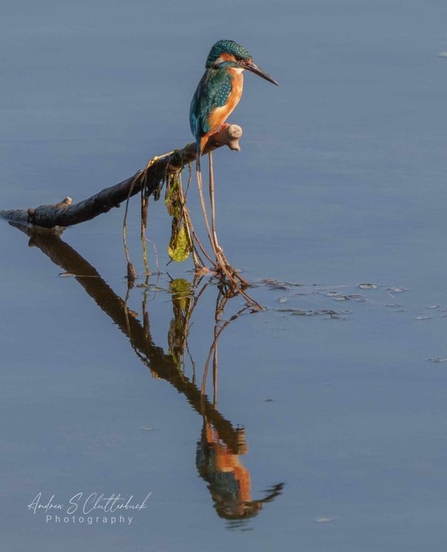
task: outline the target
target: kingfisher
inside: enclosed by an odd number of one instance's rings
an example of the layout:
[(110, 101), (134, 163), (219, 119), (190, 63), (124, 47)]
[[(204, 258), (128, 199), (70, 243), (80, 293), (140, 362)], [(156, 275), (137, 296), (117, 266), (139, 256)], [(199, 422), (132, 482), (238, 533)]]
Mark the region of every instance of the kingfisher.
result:
[(218, 131), (240, 101), (243, 90), (243, 71), (247, 70), (278, 86), (278, 83), (256, 64), (248, 51), (233, 40), (220, 40), (213, 45), (206, 61), (205, 72), (197, 87), (190, 106), (190, 125), (192, 133), (196, 139), (198, 167), (200, 157), (207, 141), (210, 136)]

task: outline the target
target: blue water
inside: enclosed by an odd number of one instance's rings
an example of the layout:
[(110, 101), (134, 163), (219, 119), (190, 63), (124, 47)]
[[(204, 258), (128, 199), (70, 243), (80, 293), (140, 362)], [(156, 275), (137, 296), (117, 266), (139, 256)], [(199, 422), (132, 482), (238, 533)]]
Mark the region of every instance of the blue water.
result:
[[(2, 97), (0, 104), (0, 209), (25, 208), (72, 197), (76, 202), (131, 175), (153, 157), (190, 142), (188, 106), (212, 42), (232, 37), (249, 49), (257, 63), (281, 83), (279, 87), (247, 74), (242, 102), (230, 119), (244, 128), (241, 153), (220, 150), (215, 154), (219, 236), (228, 257), (256, 286), (250, 293), (267, 308), (262, 314), (243, 314), (224, 329), (219, 339), (217, 396), (213, 397), (213, 366), (208, 367), (206, 414), (221, 431), (221, 449), (205, 445), (199, 396), (214, 326), (216, 287), (206, 287), (192, 315), (183, 364), (172, 361), (172, 318), (186, 302), (174, 303), (169, 278), (191, 279), (190, 264), (166, 266), (170, 224), (162, 201), (151, 204), (148, 236), (156, 245), (161, 276), (138, 280), (128, 299), (135, 323), (122, 322), (126, 270), (121, 237), (123, 208), (66, 231), (61, 237), (98, 272), (88, 279), (59, 276), (68, 269), (49, 258), (50, 245), (28, 240), (28, 236), (2, 222), (0, 287), (1, 409), (0, 469), (2, 476), (0, 520), (3, 544), (10, 551), (78, 549), (187, 551), (211, 547), (215, 550), (407, 551), (444, 550), (447, 483), (445, 472), (447, 318), (446, 143), (445, 104), (447, 77), (446, 3), (336, 0), (260, 2), (101, 2), (24, 2), (3, 4), (0, 10)], [(226, 520), (216, 494), (235, 495), (234, 469), (210, 470), (216, 453), (240, 438), (238, 463), (250, 473), (249, 502), (257, 515)], [(149, 495), (145, 508), (121, 511), (132, 518), (131, 524), (100, 508), (69, 518), (66, 508), (78, 498), (119, 496), (136, 504)], [(128, 232), (132, 260), (142, 273), (137, 203), (133, 203)], [(188, 196), (191, 212), (201, 229), (198, 199), (193, 188)], [(244, 304), (237, 298), (227, 304), (223, 318), (229, 320)], [(145, 348), (140, 346), (143, 309), (148, 317)], [(49, 511), (30, 507), (39, 495)], [(73, 261), (77, 254), (70, 250), (63, 259)]]

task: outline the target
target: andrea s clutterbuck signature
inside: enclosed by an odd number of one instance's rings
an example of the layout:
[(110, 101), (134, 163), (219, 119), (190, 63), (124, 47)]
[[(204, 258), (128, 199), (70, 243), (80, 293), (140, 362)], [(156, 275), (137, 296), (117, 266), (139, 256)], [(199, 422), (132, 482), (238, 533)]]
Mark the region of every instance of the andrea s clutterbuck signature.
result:
[(140, 511), (148, 508), (147, 503), (152, 493), (150, 492), (146, 495), (142, 501), (138, 502), (134, 499), (134, 494), (127, 497), (121, 495), (120, 493), (107, 495), (94, 492), (89, 494), (81, 492), (76, 493), (63, 503), (56, 500), (56, 495), (52, 494), (48, 499), (43, 498), (43, 493), (39, 492), (27, 506), (28, 510), (37, 515), (38, 512), (68, 514), (66, 515), (99, 513), (103, 514), (124, 511)]

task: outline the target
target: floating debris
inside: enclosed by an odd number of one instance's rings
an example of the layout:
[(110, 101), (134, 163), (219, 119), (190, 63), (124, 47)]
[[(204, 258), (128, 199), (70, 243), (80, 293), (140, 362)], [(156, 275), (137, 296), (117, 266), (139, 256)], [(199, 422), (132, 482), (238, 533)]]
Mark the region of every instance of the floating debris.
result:
[(362, 283), (358, 285), (359, 290), (360, 289), (377, 289), (379, 286), (377, 284), (371, 283)]
[(326, 296), (329, 297), (336, 297), (342, 294), (338, 293), (340, 292), (334, 291), (328, 291), (327, 293), (326, 291)]
[(365, 302), (366, 300), (363, 296), (356, 294), (352, 294), (345, 297), (349, 298), (347, 299), (353, 300), (359, 302)]
[(298, 316), (305, 316), (309, 315), (309, 311), (307, 311), (300, 309), (296, 309), (288, 308), (286, 309), (277, 309), (277, 312), (286, 313)]
[(320, 524), (329, 523), (335, 520), (335, 518), (326, 516), (319, 516), (312, 520), (316, 523)]
[(167, 292), (176, 293), (176, 292), (159, 285), (148, 282), (143, 282), (136, 285), (137, 288), (146, 289), (150, 290), (151, 291), (158, 292), (156, 291)]
[(358, 294), (350, 294), (346, 295), (339, 292), (333, 291), (326, 293), (326, 297), (331, 297), (335, 299), (333, 300), (339, 301), (343, 301), (354, 300), (358, 302), (365, 302), (366, 300), (364, 297)]
[(326, 315), (330, 318), (338, 319), (342, 317), (343, 314), (349, 314), (351, 311), (338, 312), (331, 309), (323, 309), (307, 310), (288, 308), (282, 309), (275, 309), (279, 312), (286, 313), (296, 316), (317, 316)]
[(267, 286), (272, 289), (283, 290), (287, 291), (288, 290), (292, 287), (300, 287), (303, 285), (299, 283), (289, 282), (285, 282), (279, 281), (272, 279), (263, 279), (258, 282)]
[(400, 287), (396, 286), (397, 287), (392, 287), (387, 289), (388, 292), (391, 293), (402, 293), (408, 290), (405, 288)]

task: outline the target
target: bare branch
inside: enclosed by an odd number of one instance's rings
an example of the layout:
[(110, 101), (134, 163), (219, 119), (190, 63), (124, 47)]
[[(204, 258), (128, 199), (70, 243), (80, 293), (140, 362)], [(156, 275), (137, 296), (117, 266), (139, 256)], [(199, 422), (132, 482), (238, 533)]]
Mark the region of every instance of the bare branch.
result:
[[(68, 197), (56, 204), (40, 206), (23, 210), (0, 210), (0, 217), (12, 222), (45, 228), (64, 227), (72, 226), (92, 219), (118, 206), (129, 197), (135, 195), (145, 188), (147, 195), (157, 195), (163, 182), (169, 175), (177, 172), (196, 159), (196, 143), (191, 143), (182, 148), (152, 159), (146, 167), (120, 183), (105, 189), (83, 201), (73, 204), (72, 199)], [(242, 129), (237, 125), (224, 124), (218, 133), (211, 136), (204, 149), (204, 154), (225, 145), (236, 151), (240, 150), (239, 140), (242, 135)]]

